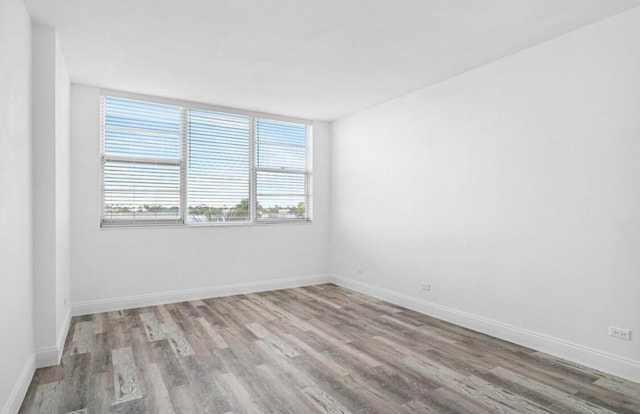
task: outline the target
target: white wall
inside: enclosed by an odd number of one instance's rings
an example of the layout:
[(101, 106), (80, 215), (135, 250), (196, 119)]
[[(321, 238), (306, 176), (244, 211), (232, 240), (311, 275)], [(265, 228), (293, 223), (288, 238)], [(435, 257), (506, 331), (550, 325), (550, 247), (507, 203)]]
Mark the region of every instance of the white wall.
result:
[(31, 188), (32, 174), (31, 136), (31, 22), (21, 0), (2, 0), (0, 4), (0, 277), (2, 284), (0, 291), (0, 323), (3, 333), (0, 349), (0, 414), (16, 412), (33, 373), (34, 367), (32, 272), (32, 216), (31, 212), (32, 198)]
[[(458, 322), (524, 343), (640, 381), (640, 49), (640, 8), (623, 14), (336, 122), (332, 132), (332, 207), (331, 270), (345, 284), (396, 300)], [(609, 324), (632, 329), (635, 338), (629, 342), (607, 336)], [(420, 291), (422, 281), (432, 283), (432, 292)]]
[(34, 179), (33, 183), (34, 207), (34, 251), (35, 341), (38, 366), (56, 365), (61, 357), (63, 343), (66, 335), (70, 312), (68, 300), (70, 293), (70, 195), (69, 98), (70, 84), (68, 72), (59, 46), (55, 29), (36, 25), (33, 29), (33, 139)]
[(55, 47), (55, 127), (56, 139), (55, 158), (56, 194), (55, 198), (56, 214), (56, 303), (56, 320), (57, 344), (62, 346), (67, 333), (71, 307), (70, 301), (71, 289), (71, 255), (70, 224), (71, 218), (70, 179), (71, 158), (70, 139), (70, 79), (65, 60), (59, 43), (56, 38)]
[[(329, 199), (329, 126), (325, 123), (314, 123), (314, 220), (312, 224), (286, 224), (218, 227), (100, 228), (100, 170), (99, 89), (93, 87), (72, 85), (71, 195), (72, 217), (71, 229), (72, 251), (72, 298), (76, 314), (104, 308), (105, 303), (115, 306), (130, 306), (141, 302), (140, 295), (151, 295), (157, 299), (160, 293), (202, 288), (215, 288), (231, 284), (248, 283), (254, 285), (275, 279), (328, 275)], [(161, 300), (170, 300), (176, 296), (169, 294)], [(130, 301), (124, 300), (131, 296), (139, 297)]]

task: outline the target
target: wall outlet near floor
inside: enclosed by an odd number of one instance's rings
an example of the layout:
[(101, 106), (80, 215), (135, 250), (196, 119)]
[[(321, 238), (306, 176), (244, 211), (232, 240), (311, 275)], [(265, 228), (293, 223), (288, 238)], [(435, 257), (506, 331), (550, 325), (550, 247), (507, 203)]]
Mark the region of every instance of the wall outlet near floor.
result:
[(356, 272), (359, 274), (363, 274), (364, 271), (362, 267), (361, 266), (357, 266), (356, 268)]
[(621, 339), (630, 341), (631, 339), (631, 331), (628, 329), (621, 328), (613, 326), (609, 326), (609, 335), (613, 337)]
[(422, 283), (422, 290), (427, 291), (431, 291), (431, 284), (429, 283)]

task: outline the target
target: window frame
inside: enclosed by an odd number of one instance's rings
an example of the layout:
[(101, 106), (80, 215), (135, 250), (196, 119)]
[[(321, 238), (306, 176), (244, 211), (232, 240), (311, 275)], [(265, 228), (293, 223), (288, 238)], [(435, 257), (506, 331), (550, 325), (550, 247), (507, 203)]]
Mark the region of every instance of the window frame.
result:
[[(266, 224), (312, 223), (313, 216), (313, 122), (310, 120), (267, 113), (187, 101), (105, 89), (100, 89), (99, 99), (100, 113), (100, 198), (100, 228), (201, 227), (216, 226), (248, 226)], [(213, 222), (189, 222), (188, 199), (188, 163), (187, 159), (188, 147), (188, 112), (191, 109), (246, 116), (250, 118), (249, 145), (249, 216), (247, 221)], [(105, 217), (105, 166), (107, 161), (132, 162), (178, 166), (180, 171), (179, 208), (179, 219), (152, 220), (148, 222), (132, 220), (110, 220)], [(106, 151), (105, 97), (124, 99), (156, 104), (172, 105), (180, 108), (180, 151), (179, 160), (148, 157), (139, 158), (134, 156), (108, 155)], [(259, 167), (256, 155), (257, 147), (257, 138), (256, 127), (259, 119), (304, 125), (306, 134), (305, 141), (305, 161), (307, 167), (303, 170)], [(306, 218), (257, 219), (257, 175), (259, 171), (271, 171), (281, 173), (305, 174), (305, 199)]]

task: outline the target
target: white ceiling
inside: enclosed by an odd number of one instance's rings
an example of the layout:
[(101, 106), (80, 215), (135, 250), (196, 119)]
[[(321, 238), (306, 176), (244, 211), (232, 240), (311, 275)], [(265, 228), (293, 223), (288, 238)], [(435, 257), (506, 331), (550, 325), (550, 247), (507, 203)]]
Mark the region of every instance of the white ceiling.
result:
[(333, 120), (450, 77), (640, 4), (639, 0), (152, 0), (25, 0), (34, 22), (56, 27), (73, 82), (116, 89), (321, 120)]

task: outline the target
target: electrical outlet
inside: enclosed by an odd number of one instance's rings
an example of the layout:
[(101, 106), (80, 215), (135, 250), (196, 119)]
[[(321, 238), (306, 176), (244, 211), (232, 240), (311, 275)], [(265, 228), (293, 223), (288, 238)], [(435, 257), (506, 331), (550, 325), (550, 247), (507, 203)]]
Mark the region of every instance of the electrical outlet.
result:
[(66, 306), (68, 303), (68, 299), (66, 298), (64, 298), (64, 305)]
[(621, 328), (613, 326), (609, 326), (609, 335), (613, 337), (629, 341), (631, 340), (631, 332), (629, 329)]
[(358, 274), (362, 274), (364, 272), (362, 267), (361, 266), (357, 266), (359, 267), (356, 267), (356, 271)]
[(422, 286), (422, 290), (427, 291), (431, 291), (431, 284), (427, 283), (423, 283)]

